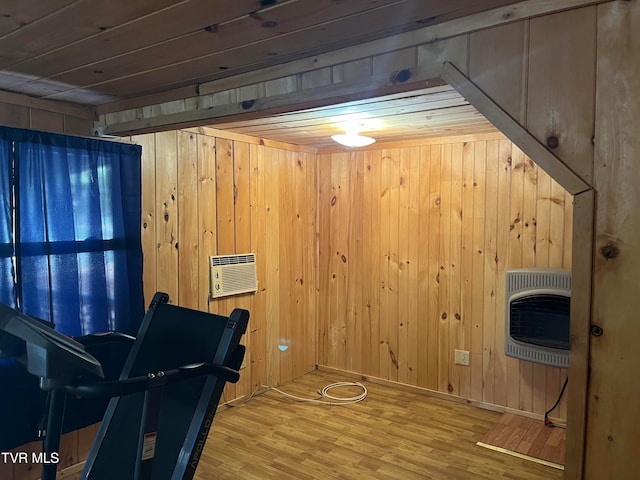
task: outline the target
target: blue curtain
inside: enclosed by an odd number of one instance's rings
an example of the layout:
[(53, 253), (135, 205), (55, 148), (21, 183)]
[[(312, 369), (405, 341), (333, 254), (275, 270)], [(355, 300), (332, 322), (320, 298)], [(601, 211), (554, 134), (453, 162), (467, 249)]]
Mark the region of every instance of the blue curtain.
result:
[(16, 308), (13, 269), (13, 257), (12, 210), (10, 190), (11, 168), (11, 151), (12, 143), (0, 137), (0, 193), (1, 191), (0, 201), (0, 303)]
[[(142, 258), (140, 235), (141, 201), (140, 146), (2, 127), (0, 131), (0, 142), (13, 142), (15, 214), (15, 301), (25, 313), (54, 323), (58, 331), (73, 336), (113, 330), (135, 334), (143, 315)], [(0, 294), (7, 288), (3, 264)], [(4, 231), (0, 225), (0, 235), (5, 235)]]

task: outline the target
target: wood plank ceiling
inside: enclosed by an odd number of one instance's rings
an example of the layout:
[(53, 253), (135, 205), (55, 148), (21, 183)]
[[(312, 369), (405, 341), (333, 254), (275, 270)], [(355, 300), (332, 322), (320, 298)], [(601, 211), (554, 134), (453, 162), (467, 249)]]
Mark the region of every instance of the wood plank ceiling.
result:
[(194, 87), (201, 83), (325, 52), (516, 2), (511, 0), (169, 0), (4, 0), (0, 4), (0, 88), (33, 96), (94, 105), (189, 86)]
[(357, 126), (361, 134), (372, 137), (378, 142), (390, 142), (409, 141), (418, 138), (436, 138), (455, 135), (467, 135), (498, 132), (495, 127), (450, 86), (446, 85), (426, 89), (355, 101), (329, 106), (281, 114), (259, 119), (217, 123), (214, 128), (278, 141), (320, 149), (341, 147), (330, 139), (332, 135), (344, 133), (349, 127)]
[[(199, 84), (312, 56), (518, 2), (513, 0), (149, 0), (3, 0), (0, 4), (0, 89), (35, 97), (100, 107), (104, 111), (118, 101), (149, 102), (158, 94), (165, 101), (197, 95)], [(405, 105), (419, 99), (420, 95), (392, 99), (403, 109), (416, 108)], [(402, 120), (411, 123), (411, 116), (408, 112)]]

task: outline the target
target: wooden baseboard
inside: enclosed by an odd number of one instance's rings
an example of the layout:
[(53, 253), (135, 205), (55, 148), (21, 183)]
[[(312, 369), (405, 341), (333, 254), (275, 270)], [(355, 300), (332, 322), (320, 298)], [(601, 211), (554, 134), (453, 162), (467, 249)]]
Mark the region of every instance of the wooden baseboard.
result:
[[(397, 382), (381, 378), (321, 365), (316, 365), (316, 369), (328, 373), (333, 373), (354, 379), (368, 381), (372, 383), (392, 387), (412, 393), (418, 393), (429, 396), (472, 406), (500, 413), (509, 413), (539, 420), (544, 420), (544, 415), (489, 403), (470, 399), (440, 392), (423, 387)], [(566, 426), (566, 420), (564, 419), (550, 417), (551, 422), (559, 426)]]

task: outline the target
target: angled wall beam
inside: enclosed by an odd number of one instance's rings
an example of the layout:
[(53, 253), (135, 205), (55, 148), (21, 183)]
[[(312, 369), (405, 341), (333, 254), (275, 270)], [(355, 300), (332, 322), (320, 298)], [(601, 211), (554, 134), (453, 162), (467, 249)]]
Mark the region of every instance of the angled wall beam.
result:
[(442, 71), (441, 78), (453, 87), (497, 128), (501, 131), (542, 168), (570, 194), (575, 195), (590, 189), (590, 186), (548, 149), (543, 144), (507, 113), (458, 69), (451, 62), (445, 62)]

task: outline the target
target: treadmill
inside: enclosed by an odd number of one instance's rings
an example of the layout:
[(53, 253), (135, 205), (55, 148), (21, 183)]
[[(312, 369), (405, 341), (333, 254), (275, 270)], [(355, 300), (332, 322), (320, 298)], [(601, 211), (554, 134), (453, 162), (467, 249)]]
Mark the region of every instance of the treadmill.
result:
[[(58, 451), (66, 393), (89, 398), (111, 398), (82, 474), (81, 479), (185, 480), (193, 478), (226, 382), (237, 382), (246, 349), (239, 342), (247, 327), (250, 312), (237, 308), (227, 317), (168, 304), (169, 296), (158, 291), (152, 300), (118, 380), (101, 382), (103, 375), (101, 364), (85, 351), (81, 344), (11, 308), (0, 304), (0, 353), (20, 360), (30, 373), (39, 377), (40, 387), (50, 392), (49, 412), (43, 450), (46, 456)], [(42, 480), (53, 480), (56, 476), (56, 464), (43, 464)]]

